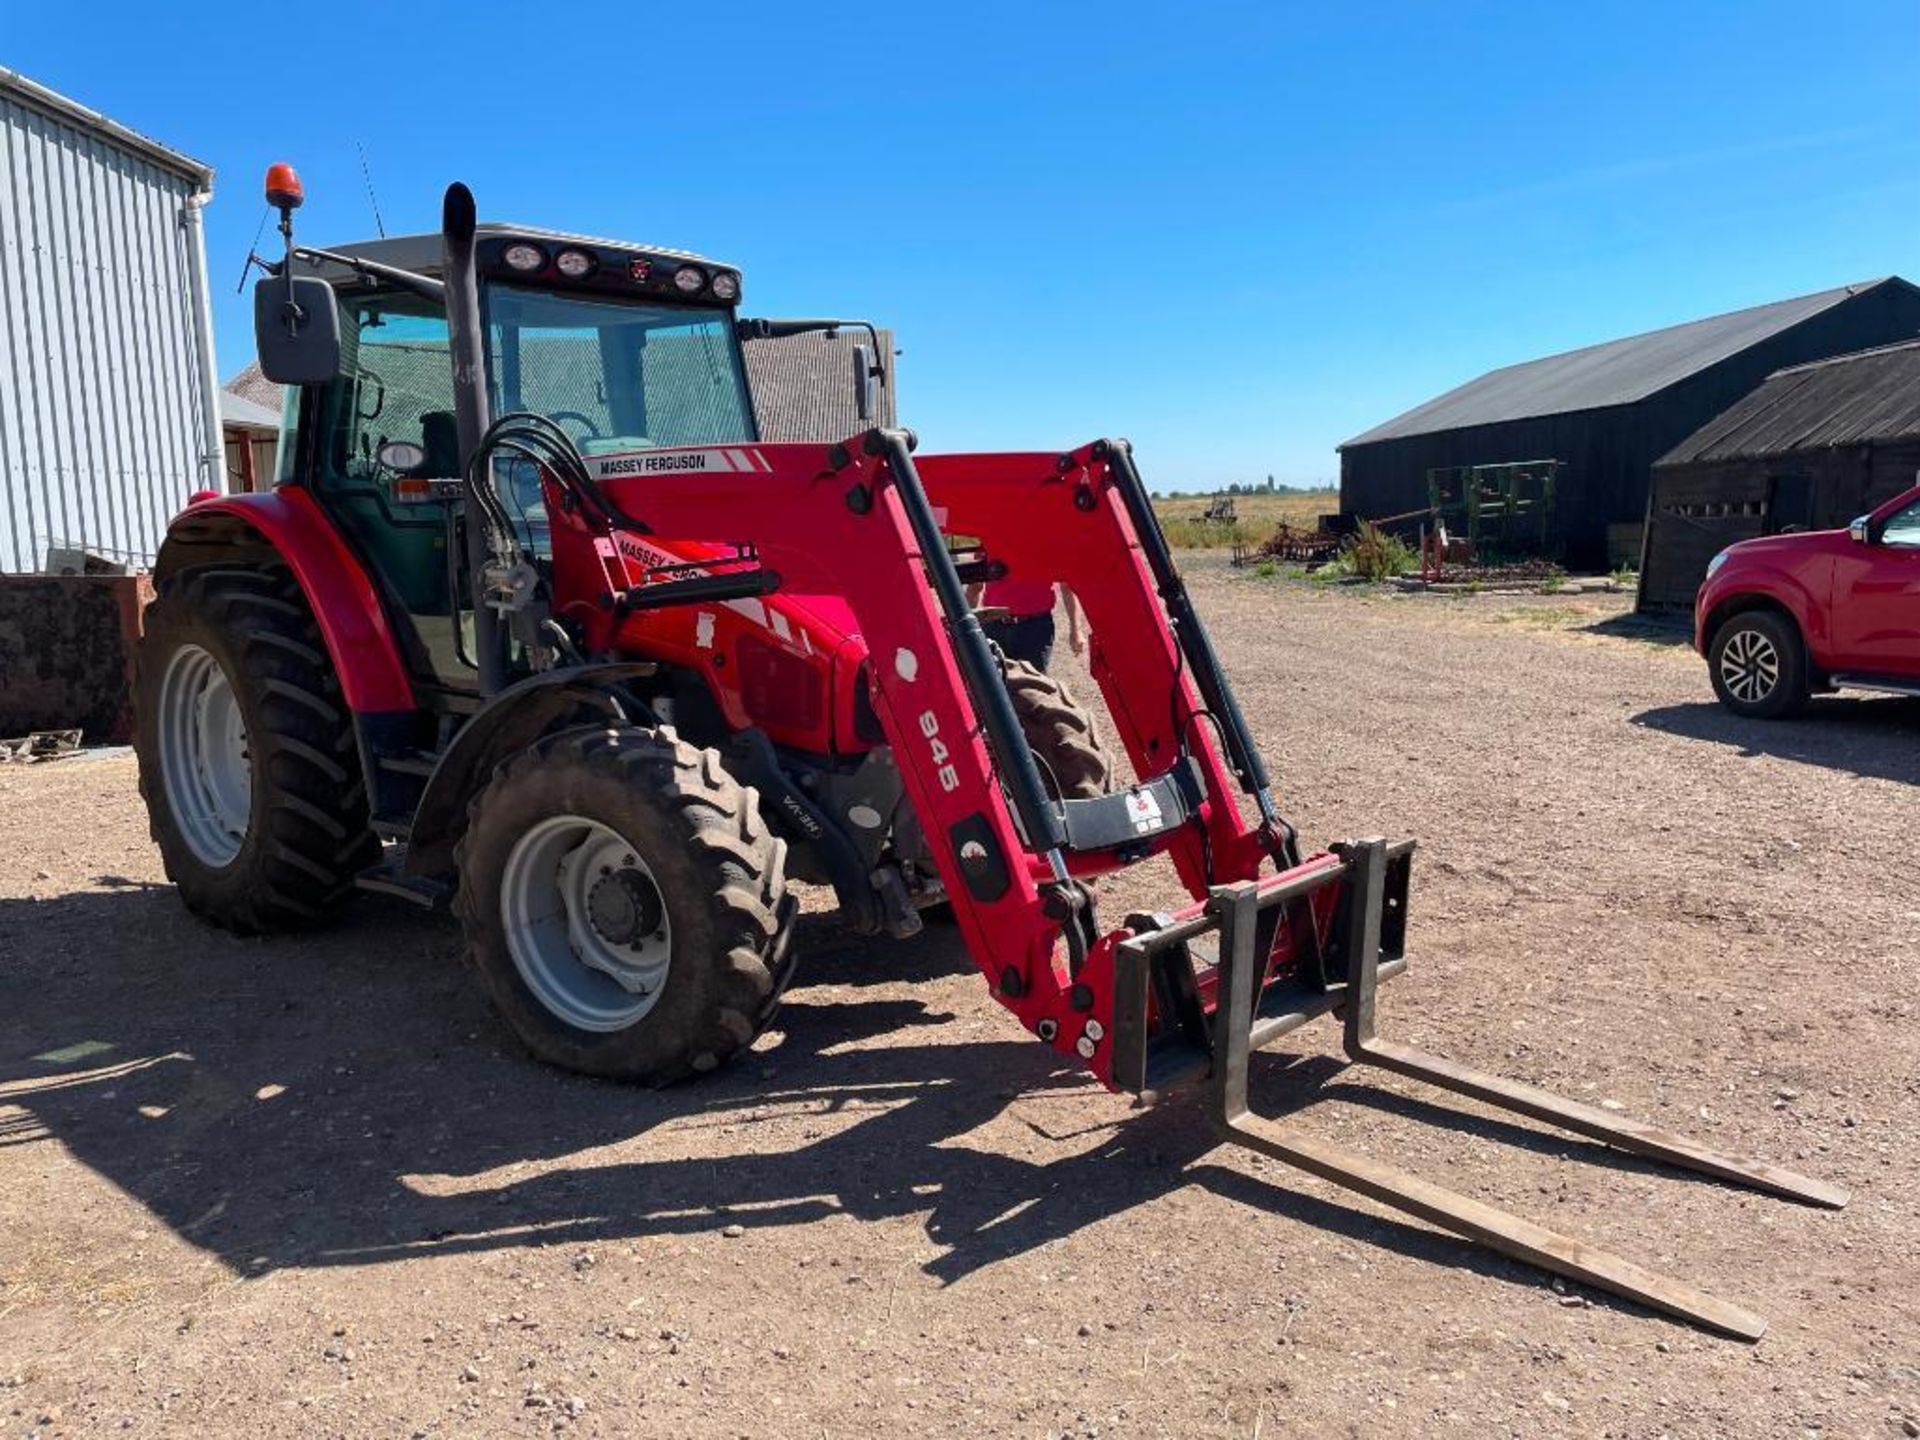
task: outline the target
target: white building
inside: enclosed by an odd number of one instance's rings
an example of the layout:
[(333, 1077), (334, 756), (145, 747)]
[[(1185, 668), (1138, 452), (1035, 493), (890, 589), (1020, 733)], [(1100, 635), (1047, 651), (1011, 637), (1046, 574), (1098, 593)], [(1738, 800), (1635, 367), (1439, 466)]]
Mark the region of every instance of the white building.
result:
[(223, 489), (225, 466), (200, 211), (211, 197), (212, 170), (4, 68), (0, 68), (0, 573), (38, 571), (51, 547), (81, 547), (134, 564), (150, 564), (169, 519), (196, 489)]

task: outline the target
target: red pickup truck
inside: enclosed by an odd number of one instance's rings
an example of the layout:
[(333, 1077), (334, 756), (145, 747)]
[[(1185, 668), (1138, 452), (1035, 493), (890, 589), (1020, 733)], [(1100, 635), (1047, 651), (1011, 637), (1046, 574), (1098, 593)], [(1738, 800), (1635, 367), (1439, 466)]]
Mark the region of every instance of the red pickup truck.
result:
[(1715, 692), (1724, 706), (1743, 716), (1773, 718), (1792, 714), (1814, 690), (1853, 688), (1920, 696), (1920, 487), (1915, 487), (1842, 530), (1776, 535), (1739, 542), (1718, 553), (1709, 565), (1695, 604), (1695, 648), (1706, 658)]

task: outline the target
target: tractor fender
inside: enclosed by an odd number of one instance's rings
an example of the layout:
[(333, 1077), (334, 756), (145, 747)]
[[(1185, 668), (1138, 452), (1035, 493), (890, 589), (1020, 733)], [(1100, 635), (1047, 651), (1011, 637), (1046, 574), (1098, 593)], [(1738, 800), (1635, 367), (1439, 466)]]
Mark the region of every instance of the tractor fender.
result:
[(591, 712), (613, 724), (652, 723), (633, 698), (614, 694), (614, 686), (657, 673), (657, 665), (646, 662), (584, 664), (559, 668), (531, 676), (502, 691), (462, 727), (440, 757), (426, 783), (411, 823), (405, 865), (408, 874), (438, 879), (453, 875), (454, 850), (465, 831), (469, 804), (501, 762), (529, 746), (560, 723)]
[(287, 565), (305, 594), (350, 708), (358, 713), (411, 712), (418, 707), (398, 641), (369, 576), (326, 515), (304, 489), (287, 485), (271, 492), (217, 497), (194, 502), (171, 522), (154, 570), (156, 584), (181, 571), (212, 565), (257, 563), (263, 543)]

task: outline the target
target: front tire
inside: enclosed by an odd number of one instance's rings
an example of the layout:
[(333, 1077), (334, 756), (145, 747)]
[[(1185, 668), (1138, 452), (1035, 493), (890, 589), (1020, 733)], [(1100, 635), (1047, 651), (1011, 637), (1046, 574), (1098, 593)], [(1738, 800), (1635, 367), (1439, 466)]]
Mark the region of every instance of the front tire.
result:
[(566, 731), (542, 740), (505, 763), (474, 801), (457, 857), (460, 878), (456, 905), (473, 963), (495, 1005), (536, 1058), (570, 1070), (605, 1078), (663, 1083), (714, 1069), (746, 1047), (771, 1019), (792, 967), (788, 944), (796, 902), (785, 893), (785, 842), (772, 836), (760, 815), (758, 796), (729, 775), (717, 753), (682, 743), (671, 729), (593, 727)]
[(282, 930), (326, 919), (351, 893), (352, 878), (379, 858), (380, 844), (372, 832), (351, 715), (303, 592), (283, 565), (267, 563), (254, 567), (193, 569), (161, 580), (136, 653), (133, 701), (140, 787), (166, 872), (193, 913), (243, 935)]
[(1751, 610), (1734, 615), (1721, 625), (1710, 644), (1708, 660), (1711, 679), (1718, 699), (1729, 710), (1748, 718), (1785, 718), (1803, 707), (1810, 694), (1805, 647), (1796, 625), (1788, 618), (1772, 610)]

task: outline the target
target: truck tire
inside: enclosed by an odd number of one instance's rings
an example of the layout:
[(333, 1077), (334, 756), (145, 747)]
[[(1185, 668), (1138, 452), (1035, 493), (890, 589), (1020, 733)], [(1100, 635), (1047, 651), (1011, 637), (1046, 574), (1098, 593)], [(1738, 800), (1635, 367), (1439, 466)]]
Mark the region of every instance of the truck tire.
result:
[(140, 788), (166, 871), (191, 911), (217, 925), (244, 935), (293, 928), (327, 919), (350, 893), (354, 876), (379, 859), (350, 712), (301, 587), (284, 565), (195, 568), (165, 578), (147, 611), (135, 661), (133, 701)]
[(1025, 739), (1040, 763), (1043, 781), (1062, 799), (1093, 798), (1108, 792), (1110, 770), (1091, 717), (1076, 701), (1064, 683), (1027, 662), (1000, 657), (1000, 667)]
[(1784, 718), (1804, 707), (1810, 692), (1805, 645), (1793, 620), (1775, 610), (1758, 609), (1737, 613), (1720, 626), (1709, 646), (1708, 662), (1713, 687), (1720, 702), (1733, 713), (1752, 718)]
[(455, 907), (484, 987), (513, 1030), (538, 1059), (573, 1071), (611, 1079), (664, 1083), (713, 1069), (747, 1047), (772, 1017), (792, 968), (789, 940), (796, 903), (785, 891), (786, 841), (773, 837), (760, 814), (758, 795), (727, 772), (718, 753), (682, 742), (672, 729), (586, 727), (548, 736), (502, 764), (469, 806), (469, 825), (456, 853), (459, 881)]

